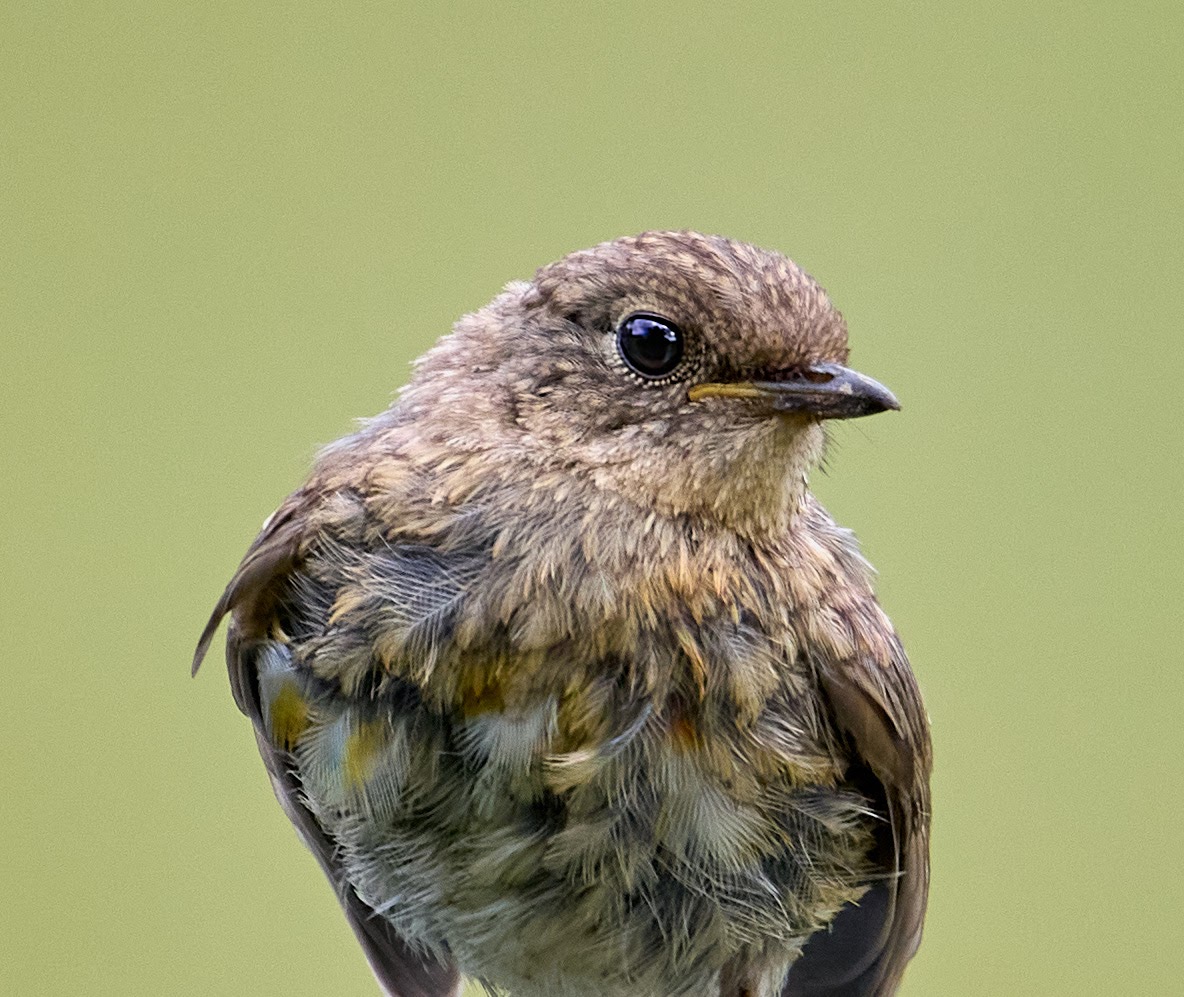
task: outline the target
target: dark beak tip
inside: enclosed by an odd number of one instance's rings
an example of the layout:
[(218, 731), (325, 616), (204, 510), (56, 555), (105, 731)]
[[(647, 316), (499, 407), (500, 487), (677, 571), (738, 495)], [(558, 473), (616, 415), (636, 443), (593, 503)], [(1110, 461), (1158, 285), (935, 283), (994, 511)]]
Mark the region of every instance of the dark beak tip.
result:
[(893, 392), (879, 382), (857, 371), (838, 365), (826, 365), (823, 369), (833, 377), (823, 388), (829, 388), (832, 395), (830, 410), (824, 414), (832, 418), (849, 418), (876, 414), (887, 411), (899, 411), (902, 407)]

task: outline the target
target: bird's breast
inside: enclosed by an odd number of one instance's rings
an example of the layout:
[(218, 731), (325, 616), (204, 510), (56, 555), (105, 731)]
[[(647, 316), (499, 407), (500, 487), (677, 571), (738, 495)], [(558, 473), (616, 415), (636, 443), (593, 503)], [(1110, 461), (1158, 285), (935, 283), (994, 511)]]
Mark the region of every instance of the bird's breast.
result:
[[(783, 560), (722, 541), (656, 528), (644, 546), (629, 532), (538, 527), (530, 539), (468, 521), (466, 541), (393, 535), (371, 546), (321, 537), (280, 602), (285, 609), (274, 639), (260, 642), (255, 661), (264, 737), (291, 757), (308, 805), (341, 854), (347, 878), (362, 899), (413, 943), (454, 956), (464, 971), (499, 981), (517, 994), (705, 993), (725, 961), (748, 950), (788, 964), (803, 942), (860, 893), (871, 836), (866, 800), (842, 787), (843, 772), (803, 646), (806, 631), (783, 578)], [(542, 965), (559, 975), (546, 981), (531, 975)]]
[[(362, 702), (342, 695), (294, 665), (291, 647), (270, 643), (259, 654), (261, 712), (274, 745), (292, 753), (307, 802), (345, 857), (348, 879), (361, 897), (411, 941), (451, 951), (465, 971), (504, 981), (521, 994), (673, 992), (670, 981), (705, 981), (719, 971), (722, 960), (746, 947), (782, 953), (787, 963), (806, 937), (861, 891), (857, 875), (870, 842), (861, 798), (842, 790), (799, 677), (769, 643), (731, 624), (726, 630), (693, 629), (704, 675), (682, 647), (665, 683), (648, 686), (617, 659), (598, 669), (581, 660), (548, 662), (559, 674), (569, 668), (581, 676), (525, 704), (497, 688), (496, 675), (487, 676), (484, 696), (461, 695), (450, 708), (437, 706), (394, 677), (378, 698)], [(782, 675), (757, 711), (727, 695), (728, 684), (711, 677), (723, 667)], [(530, 974), (547, 964), (559, 975), (542, 983)]]

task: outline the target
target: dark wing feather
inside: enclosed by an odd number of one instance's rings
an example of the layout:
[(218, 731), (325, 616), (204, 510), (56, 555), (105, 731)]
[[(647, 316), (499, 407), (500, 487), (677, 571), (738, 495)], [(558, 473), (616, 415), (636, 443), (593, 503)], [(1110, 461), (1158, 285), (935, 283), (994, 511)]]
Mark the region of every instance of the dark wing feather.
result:
[[(244, 621), (247, 630), (254, 630), (254, 636), (264, 636), (267, 624), (266, 616), (277, 587), (299, 559), (308, 527), (300, 515), (310, 503), (310, 497), (302, 491), (291, 495), (265, 522), (259, 534), (251, 545), (213, 611), (200, 637), (195, 651), (191, 672), (195, 675), (203, 661), (218, 627), (225, 616), (233, 610), (236, 619)], [(244, 708), (235, 688), (236, 702)], [(232, 680), (236, 677), (231, 664)]]
[(335, 847), (303, 800), (291, 755), (273, 746), (265, 733), (256, 681), (255, 651), (271, 627), (277, 592), (285, 578), (299, 563), (310, 537), (304, 514), (313, 500), (300, 491), (291, 497), (265, 524), (218, 603), (198, 642), (192, 669), (196, 674), (223, 617), (233, 613), (227, 644), (227, 662), (235, 702), (253, 723), (259, 747), (277, 799), (334, 887), (340, 903), (374, 973), (388, 997), (455, 997), (460, 991), (460, 976), (455, 966), (444, 964), (409, 947), (384, 918), (376, 917), (345, 879)]
[(833, 717), (854, 756), (849, 778), (886, 816), (872, 860), (885, 877), (872, 885), (860, 903), (841, 910), (828, 933), (814, 936), (792, 969), (782, 997), (887, 997), (895, 992), (907, 965), (920, 943), (929, 885), (929, 774), (931, 758), (928, 724), (919, 691), (899, 641), (889, 632), (890, 655), (886, 661), (859, 659), (819, 668), (819, 678)]

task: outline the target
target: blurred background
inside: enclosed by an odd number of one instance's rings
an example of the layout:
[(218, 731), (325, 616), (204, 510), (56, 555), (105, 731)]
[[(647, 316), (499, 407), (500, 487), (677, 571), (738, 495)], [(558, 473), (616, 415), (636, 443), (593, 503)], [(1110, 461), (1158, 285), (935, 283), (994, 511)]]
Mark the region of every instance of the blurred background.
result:
[(570, 250), (650, 227), (695, 227), (785, 251), (820, 279), (849, 319), (856, 365), (898, 392), (903, 413), (841, 426), (818, 492), (863, 541), (928, 698), (936, 742), (933, 890), (925, 942), (902, 989), (908, 995), (1168, 994), (1184, 976), (1182, 544), (1184, 408), (1184, 7), (1178, 4), (709, 4), (169, 4), (7, 3), (0, 13), (0, 557), (4, 723), (0, 724), (0, 992), (15, 994), (377, 994), (328, 886), (272, 798), (247, 722), (234, 708), (218, 652), (194, 682), (188, 668), (197, 633), (261, 521), (300, 480), (316, 449), (387, 404), (415, 356), (504, 285)]

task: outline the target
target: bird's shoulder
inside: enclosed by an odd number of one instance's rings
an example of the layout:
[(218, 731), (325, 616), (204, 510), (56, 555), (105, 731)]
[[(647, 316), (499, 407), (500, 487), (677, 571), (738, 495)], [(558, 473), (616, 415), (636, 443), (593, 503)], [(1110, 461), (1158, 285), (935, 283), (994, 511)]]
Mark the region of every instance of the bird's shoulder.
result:
[(872, 856), (880, 874), (859, 904), (842, 910), (829, 931), (813, 938), (792, 970), (783, 997), (818, 997), (838, 993), (870, 997), (893, 993), (908, 962), (919, 946), (929, 886), (929, 782), (932, 756), (928, 720), (920, 691), (897, 633), (874, 596), (870, 567), (862, 558), (852, 534), (838, 527), (813, 499), (804, 510), (802, 526), (794, 535), (794, 575), (799, 584), (814, 590), (801, 606), (806, 654), (846, 765), (846, 782), (861, 789), (883, 819)]
[[(302, 627), (311, 616), (328, 609), (330, 588), (322, 586), (311, 566), (333, 562), (336, 587), (354, 575), (354, 557), (341, 558), (343, 551), (370, 551), (383, 541), (361, 498), (367, 475), (366, 463), (347, 453), (324, 457), (306, 484), (289, 496), (263, 525), (215, 607), (199, 641), (193, 666), (196, 672), (223, 617), (231, 616), (225, 656), (236, 703), (253, 722), (257, 742), (278, 800), (327, 875), (384, 991), (394, 997), (457, 997), (460, 979), (446, 946), (408, 938), (374, 913), (352, 884), (340, 854), (340, 842), (324, 819), (323, 807), (363, 798), (376, 808), (387, 804), (398, 759), (389, 759), (388, 730), (358, 694), (344, 695), (340, 682), (317, 677), (302, 659)], [(319, 779), (317, 803), (311, 798), (312, 779)]]
[(898, 633), (873, 593), (873, 570), (863, 556), (852, 532), (837, 525), (816, 501), (810, 500), (801, 518), (800, 527), (789, 536), (787, 561), (805, 647), (813, 662), (819, 681), (832, 700), (842, 725), (855, 735), (881, 775), (903, 784), (928, 773), (929, 755), (928, 724), (917, 683)]

